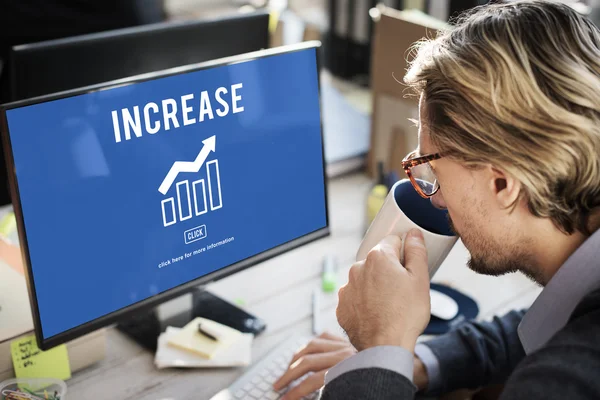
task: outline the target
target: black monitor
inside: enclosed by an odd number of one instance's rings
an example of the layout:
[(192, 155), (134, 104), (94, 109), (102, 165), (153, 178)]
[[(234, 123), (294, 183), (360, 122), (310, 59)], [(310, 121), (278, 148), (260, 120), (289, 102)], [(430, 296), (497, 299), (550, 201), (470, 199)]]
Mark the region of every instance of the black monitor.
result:
[(181, 22), (164, 22), (46, 41), (32, 44), (19, 45), (12, 48), (9, 57), (10, 90), (11, 102), (142, 74), (269, 48), (269, 15), (265, 10), (250, 13), (234, 14), (216, 19), (207, 19)]
[[(38, 343), (43, 350), (118, 321), (131, 321), (142, 315), (153, 315), (153, 307), (206, 283), (235, 273), (267, 259), (330, 234), (320, 103), (318, 42), (307, 42), (174, 69), (0, 106), (0, 122)], [(161, 328), (152, 318), (131, 324), (133, 328), (150, 327), (151, 335), (137, 335), (155, 343)], [(257, 291), (268, 278), (256, 284)]]

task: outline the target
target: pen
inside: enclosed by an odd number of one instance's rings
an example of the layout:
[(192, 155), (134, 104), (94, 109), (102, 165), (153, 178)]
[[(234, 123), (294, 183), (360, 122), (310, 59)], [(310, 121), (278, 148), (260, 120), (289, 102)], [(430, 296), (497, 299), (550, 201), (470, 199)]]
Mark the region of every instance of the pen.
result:
[(312, 330), (314, 335), (319, 335), (321, 330), (319, 318), (320, 310), (320, 301), (319, 289), (315, 288), (312, 295)]
[(203, 335), (207, 337), (212, 340), (217, 341), (218, 339), (217, 335), (213, 332), (210, 332), (210, 330), (208, 328), (202, 327), (202, 324), (198, 324), (198, 332)]

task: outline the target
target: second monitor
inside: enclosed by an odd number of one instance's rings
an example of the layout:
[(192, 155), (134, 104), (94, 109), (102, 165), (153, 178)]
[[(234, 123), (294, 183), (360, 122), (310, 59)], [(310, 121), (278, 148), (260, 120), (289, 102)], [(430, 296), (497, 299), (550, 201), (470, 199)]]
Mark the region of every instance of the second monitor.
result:
[(160, 23), (17, 46), (11, 49), (9, 70), (11, 85), (11, 102), (143, 74), (259, 50), (269, 47), (269, 14), (261, 11), (251, 13), (227, 16), (217, 19)]

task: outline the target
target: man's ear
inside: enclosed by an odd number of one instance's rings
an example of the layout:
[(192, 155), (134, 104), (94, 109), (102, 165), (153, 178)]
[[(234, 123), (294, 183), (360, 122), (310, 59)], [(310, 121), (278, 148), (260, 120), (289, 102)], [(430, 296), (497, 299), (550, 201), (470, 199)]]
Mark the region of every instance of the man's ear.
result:
[(489, 174), (490, 178), (489, 180), (490, 188), (499, 205), (503, 208), (507, 208), (514, 204), (517, 200), (521, 191), (521, 182), (505, 171), (489, 165)]

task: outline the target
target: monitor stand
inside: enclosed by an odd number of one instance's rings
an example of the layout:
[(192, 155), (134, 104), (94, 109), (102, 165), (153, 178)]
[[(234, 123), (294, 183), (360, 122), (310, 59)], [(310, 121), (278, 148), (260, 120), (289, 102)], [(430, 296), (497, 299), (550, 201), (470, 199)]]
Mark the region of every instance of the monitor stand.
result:
[(223, 324), (244, 332), (258, 334), (265, 330), (266, 326), (265, 322), (234, 305), (201, 288), (195, 288), (191, 294), (187, 294), (160, 305), (150, 310), (128, 317), (117, 325), (117, 329), (129, 336), (142, 346), (151, 351), (156, 351), (158, 338), (161, 333), (165, 331), (168, 326), (175, 327), (182, 327), (197, 317), (203, 317)]

